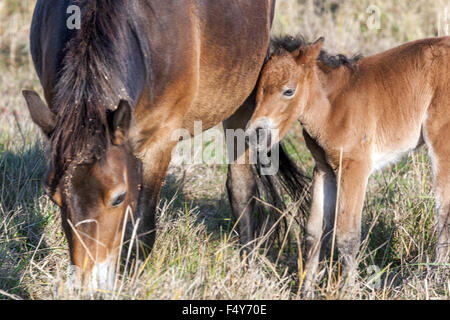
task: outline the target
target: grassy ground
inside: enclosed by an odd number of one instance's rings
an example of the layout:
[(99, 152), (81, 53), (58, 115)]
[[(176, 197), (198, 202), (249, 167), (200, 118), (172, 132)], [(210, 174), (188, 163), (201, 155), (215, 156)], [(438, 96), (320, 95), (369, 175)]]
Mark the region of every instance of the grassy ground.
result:
[[(278, 250), (262, 251), (251, 266), (245, 269), (240, 261), (230, 209), (225, 189), (226, 167), (202, 165), (172, 165), (165, 185), (159, 214), (158, 235), (154, 250), (147, 260), (137, 263), (132, 261), (124, 268), (121, 285), (112, 297), (121, 299), (297, 299), (302, 270), (300, 247), (303, 225), (292, 224), (292, 243), (278, 254)], [(67, 244), (60, 227), (59, 211), (43, 194), (41, 186), (45, 168), (46, 143), (29, 118), (20, 91), (24, 88), (41, 89), (29, 58), (28, 34), (34, 0), (1, 0), (0, 6), (0, 298), (46, 299), (78, 297), (63, 288), (68, 266)], [(360, 254), (360, 278), (354, 288), (341, 296), (337, 289), (339, 280), (332, 271), (329, 278), (328, 261), (321, 266), (322, 279), (317, 290), (317, 299), (450, 299), (449, 266), (436, 267), (431, 263), (435, 245), (435, 215), (429, 164), (425, 149), (391, 168), (378, 173), (370, 179), (363, 215), (364, 240)], [(438, 35), (444, 28), (437, 22), (443, 20), (445, 9), (450, 10), (449, 1), (383, 1), (379, 0), (363, 1), (307, 1), (279, 0), (274, 33), (295, 33), (300, 31), (311, 40), (321, 35), (326, 35), (326, 47), (333, 52), (371, 54), (409, 40)], [(312, 171), (312, 158), (299, 138), (299, 128), (291, 132), (293, 144), (290, 151), (307, 173)], [(371, 29), (375, 20), (369, 20), (368, 5), (376, 5), (380, 13), (380, 29)], [(293, 216), (287, 211), (288, 220)]]

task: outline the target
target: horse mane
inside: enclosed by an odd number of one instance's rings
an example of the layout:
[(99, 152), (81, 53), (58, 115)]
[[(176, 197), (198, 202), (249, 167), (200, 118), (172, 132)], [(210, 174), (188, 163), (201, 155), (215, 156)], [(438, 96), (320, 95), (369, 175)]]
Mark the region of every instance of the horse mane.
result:
[(124, 85), (125, 81), (122, 59), (125, 52), (124, 43), (127, 22), (122, 23), (126, 18), (122, 1), (112, 0), (76, 0), (75, 4), (79, 5), (82, 13), (82, 27), (73, 38), (67, 43), (62, 69), (59, 76), (54, 103), (57, 107), (57, 122), (51, 138), (52, 154), (52, 164), (56, 171), (56, 175), (61, 176), (74, 159), (78, 163), (100, 160), (110, 145), (109, 129), (107, 116), (107, 112), (116, 108), (119, 100), (128, 98)]
[[(279, 36), (271, 38), (270, 47), (270, 56), (279, 55), (286, 51), (289, 52), (293, 52), (301, 47), (307, 46), (312, 44), (305, 40), (305, 39), (302, 35), (292, 36), (286, 35), (288, 36)], [(344, 66), (349, 68), (353, 70), (357, 62), (363, 57), (361, 54), (357, 54), (349, 58), (346, 56), (341, 54), (335, 55), (331, 55), (322, 49), (317, 60), (323, 63), (328, 67), (334, 69)]]

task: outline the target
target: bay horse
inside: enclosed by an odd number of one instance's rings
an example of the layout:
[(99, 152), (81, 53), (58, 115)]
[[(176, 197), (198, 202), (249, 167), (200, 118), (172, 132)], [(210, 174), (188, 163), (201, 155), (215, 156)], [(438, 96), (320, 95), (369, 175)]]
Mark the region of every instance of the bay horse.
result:
[[(203, 131), (222, 123), (226, 129), (244, 128), (254, 109), (254, 89), (268, 52), (271, 25), (274, 16), (275, 0), (222, 0), (206, 1), (184, 0), (37, 0), (30, 35), (32, 58), (44, 92), (46, 104), (35, 91), (23, 91), (32, 118), (49, 139), (51, 155), (45, 185), (46, 192), (61, 209), (62, 225), (69, 244), (71, 264), (76, 266), (75, 281), (88, 288), (112, 289), (124, 226), (130, 219), (127, 208), (134, 212), (135, 222), (139, 218), (141, 238), (150, 248), (155, 238), (155, 213), (173, 149), (178, 141), (171, 138), (173, 132), (181, 128), (194, 132), (194, 121), (201, 121)], [(250, 164), (236, 161), (248, 157), (248, 148), (233, 158), (228, 170), (227, 189), (243, 247), (254, 239), (253, 207), (256, 184)], [(66, 22), (71, 6), (78, 6), (81, 14), (80, 29), (69, 29)]]
[(332, 56), (322, 50), (324, 38), (309, 44), (301, 37), (288, 37), (273, 39), (271, 57), (263, 69), (257, 91), (257, 106), (248, 126), (248, 131), (261, 131), (270, 136), (270, 129), (279, 129), (279, 140), (297, 119), (303, 126), (305, 141), (315, 160), (313, 179), (313, 198), (306, 234), (307, 254), (304, 290), (309, 292), (317, 270), (322, 240), (322, 252), (335, 224), (336, 242), (344, 273), (352, 283), (356, 269), (355, 258), (359, 248), (361, 233), (361, 215), (368, 178), (375, 171), (398, 160), (401, 156), (426, 144), (431, 159), (437, 211), (437, 245), (435, 256), (436, 262), (449, 262), (450, 230), (449, 220), (450, 202), (450, 85), (450, 37), (432, 38), (411, 42), (381, 53), (363, 58), (359, 56), (348, 58), (342, 55)]

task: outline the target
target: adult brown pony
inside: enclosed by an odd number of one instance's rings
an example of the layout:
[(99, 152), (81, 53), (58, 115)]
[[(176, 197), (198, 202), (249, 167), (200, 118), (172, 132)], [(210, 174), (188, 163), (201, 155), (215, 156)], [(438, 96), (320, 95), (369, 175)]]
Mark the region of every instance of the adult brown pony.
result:
[(331, 234), (334, 222), (338, 184), (336, 177), (340, 176), (336, 229), (337, 245), (343, 264), (343, 272), (353, 277), (356, 267), (355, 258), (359, 248), (361, 231), (361, 214), (367, 182), (371, 173), (396, 160), (408, 152), (426, 143), (432, 163), (436, 198), (438, 239), (435, 258), (437, 262), (449, 262), (450, 228), (449, 222), (450, 197), (450, 37), (426, 39), (408, 43), (382, 53), (364, 58), (356, 57), (349, 59), (343, 56), (330, 56), (322, 50), (323, 38), (310, 45), (300, 38), (287, 37), (273, 41), (274, 53), (263, 69), (257, 93), (257, 106), (249, 124), (249, 130), (264, 129), (280, 129), (280, 139), (295, 120), (299, 120), (304, 128), (305, 140), (316, 161), (314, 173), (313, 202), (307, 228), (307, 255), (305, 289), (309, 292), (318, 266), (321, 239)]
[[(46, 104), (33, 91), (23, 91), (33, 120), (49, 138), (51, 147), (50, 163), (46, 183), (47, 194), (61, 207), (63, 228), (68, 240), (72, 264), (78, 267), (76, 277), (92, 288), (111, 288), (121, 239), (125, 216), (128, 207), (137, 212), (134, 216), (136, 221), (140, 218), (141, 233), (147, 233), (145, 241), (150, 247), (155, 235), (155, 212), (161, 189), (176, 141), (172, 140), (172, 133), (181, 128), (194, 132), (194, 121), (202, 121), (203, 131), (224, 121), (225, 128), (244, 128), (254, 109), (253, 91), (268, 50), (270, 28), (274, 13), (275, 0), (223, 0), (205, 1), (183, 0), (77, 0), (39, 0), (36, 5), (31, 31), (31, 50), (35, 66), (44, 90)], [(229, 169), (227, 185), (234, 215), (238, 218), (241, 243), (246, 246), (254, 238), (254, 225), (252, 218), (253, 193), (256, 188), (250, 165), (232, 163)], [(72, 5), (81, 8), (81, 30), (69, 30), (66, 21), (74, 11)], [(234, 160), (247, 156), (246, 151), (235, 156)]]

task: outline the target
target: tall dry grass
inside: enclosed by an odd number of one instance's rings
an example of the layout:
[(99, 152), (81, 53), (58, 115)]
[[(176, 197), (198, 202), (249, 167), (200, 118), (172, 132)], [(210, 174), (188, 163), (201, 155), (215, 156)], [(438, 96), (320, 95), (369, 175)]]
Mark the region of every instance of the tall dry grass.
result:
[[(302, 279), (302, 238), (305, 215), (299, 224), (293, 223), (290, 246), (268, 250), (261, 250), (249, 267), (245, 269), (239, 257), (237, 239), (225, 190), (226, 167), (202, 165), (172, 165), (166, 183), (159, 212), (158, 235), (154, 250), (146, 261), (130, 261), (119, 277), (121, 287), (105, 297), (116, 299), (298, 299)], [(66, 289), (68, 262), (67, 244), (61, 229), (59, 211), (43, 194), (41, 185), (45, 169), (46, 142), (29, 119), (20, 91), (24, 88), (40, 89), (29, 55), (28, 34), (34, 0), (1, 0), (0, 8), (0, 298), (15, 299), (57, 299), (90, 298)], [(449, 265), (435, 266), (432, 261), (435, 244), (435, 214), (429, 164), (425, 151), (421, 151), (391, 168), (378, 173), (370, 179), (363, 215), (363, 243), (359, 256), (360, 276), (355, 287), (339, 291), (341, 279), (336, 276), (337, 264), (329, 270), (329, 260), (322, 263), (315, 299), (450, 299)], [(450, 6), (448, 0), (382, 1), (278, 0), (274, 33), (302, 33), (310, 40), (325, 34), (327, 48), (336, 53), (352, 54), (358, 52), (368, 55), (407, 41), (438, 34), (438, 20)], [(299, 129), (291, 131), (289, 151), (306, 172), (312, 173), (312, 158), (299, 138)], [(370, 14), (366, 11), (370, 4), (380, 9), (380, 29), (370, 29), (367, 24)], [(295, 209), (285, 213), (291, 222)]]
[(273, 33), (280, 34), (290, 34), (301, 33), (312, 41), (323, 35), (326, 39), (325, 47), (331, 51), (350, 55), (359, 52), (367, 55), (386, 50), (402, 43), (428, 37), (441, 36), (448, 30), (450, 4), (449, 0), (440, 0), (428, 1), (416, 0), (412, 1), (396, 0), (390, 1), (380, 0), (277, 0), (278, 9)]

